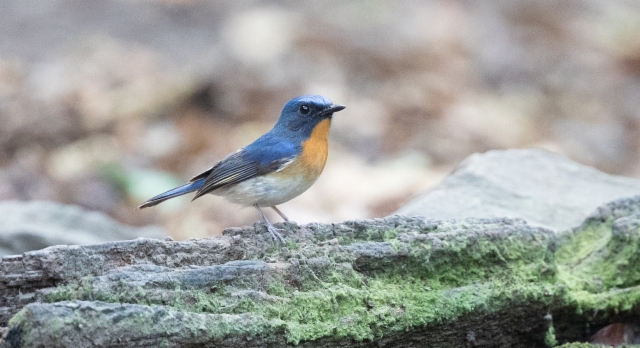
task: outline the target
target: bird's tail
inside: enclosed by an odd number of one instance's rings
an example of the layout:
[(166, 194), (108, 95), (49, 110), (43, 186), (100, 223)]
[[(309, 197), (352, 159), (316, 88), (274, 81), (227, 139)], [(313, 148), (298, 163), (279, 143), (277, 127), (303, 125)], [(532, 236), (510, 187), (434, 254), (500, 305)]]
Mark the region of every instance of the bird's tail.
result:
[(138, 207), (138, 209), (142, 209), (156, 205), (166, 200), (189, 193), (197, 190), (203, 186), (205, 182), (205, 178), (198, 180), (194, 181), (170, 190), (160, 194), (148, 200)]

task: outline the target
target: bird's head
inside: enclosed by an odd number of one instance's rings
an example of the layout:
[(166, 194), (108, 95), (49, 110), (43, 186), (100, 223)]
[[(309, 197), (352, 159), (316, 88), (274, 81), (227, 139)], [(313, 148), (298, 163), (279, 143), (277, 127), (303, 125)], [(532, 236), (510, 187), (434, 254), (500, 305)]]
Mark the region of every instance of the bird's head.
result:
[(275, 128), (282, 132), (292, 132), (301, 135), (309, 135), (317, 124), (326, 119), (331, 119), (334, 113), (345, 109), (345, 106), (333, 104), (329, 99), (319, 95), (305, 95), (294, 98), (285, 104), (280, 117)]

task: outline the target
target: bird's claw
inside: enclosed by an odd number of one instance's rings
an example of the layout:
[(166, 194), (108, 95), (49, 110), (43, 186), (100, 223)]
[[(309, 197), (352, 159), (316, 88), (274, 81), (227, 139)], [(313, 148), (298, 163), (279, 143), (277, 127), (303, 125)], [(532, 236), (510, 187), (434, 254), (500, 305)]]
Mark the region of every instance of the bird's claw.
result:
[(280, 233), (279, 233), (277, 228), (276, 228), (271, 224), (267, 224), (267, 228), (268, 230), (271, 234), (275, 242), (276, 241), (277, 243), (278, 240), (282, 242), (282, 244), (286, 244), (285, 240), (284, 239)]

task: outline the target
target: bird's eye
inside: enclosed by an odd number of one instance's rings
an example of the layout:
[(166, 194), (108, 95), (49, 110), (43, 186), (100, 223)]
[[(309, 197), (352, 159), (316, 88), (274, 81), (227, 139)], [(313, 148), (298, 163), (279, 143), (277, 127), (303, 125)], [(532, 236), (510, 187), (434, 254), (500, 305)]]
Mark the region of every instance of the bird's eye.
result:
[(299, 110), (301, 111), (299, 112), (305, 115), (309, 113), (310, 111), (310, 109), (308, 105), (301, 105)]

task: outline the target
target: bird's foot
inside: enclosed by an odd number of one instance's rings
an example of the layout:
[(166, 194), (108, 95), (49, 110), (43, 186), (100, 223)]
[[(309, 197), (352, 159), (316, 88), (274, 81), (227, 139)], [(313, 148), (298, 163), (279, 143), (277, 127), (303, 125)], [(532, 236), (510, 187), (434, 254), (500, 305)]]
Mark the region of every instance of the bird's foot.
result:
[(285, 240), (280, 233), (279, 233), (277, 228), (270, 223), (267, 222), (266, 225), (268, 230), (271, 234), (275, 242), (276, 241), (277, 243), (278, 240), (283, 243), (281, 244), (286, 244)]
[[(286, 244), (284, 239), (275, 227), (271, 224), (262, 211), (259, 205), (258, 204), (254, 204), (254, 206), (257, 210), (261, 216), (268, 230), (271, 234), (275, 242), (279, 241), (278, 240), (278, 239), (284, 244)], [(277, 209), (277, 208), (273, 207), (275, 211), (282, 215)]]

